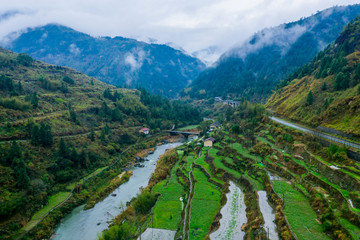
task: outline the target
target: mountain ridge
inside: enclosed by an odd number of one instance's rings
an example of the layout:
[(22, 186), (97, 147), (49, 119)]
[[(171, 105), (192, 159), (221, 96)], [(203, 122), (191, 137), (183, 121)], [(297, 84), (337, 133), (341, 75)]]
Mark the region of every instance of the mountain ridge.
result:
[(19, 53), (25, 52), (34, 58), (48, 62), (57, 65), (61, 65), (71, 67), (88, 75), (95, 77), (104, 82), (118, 86), (128, 86), (135, 87), (139, 85), (154, 93), (173, 97), (191, 81), (206, 67), (200, 60), (164, 44), (151, 44), (133, 39), (121, 37), (94, 37), (59, 24), (49, 24), (41, 27), (30, 28), (15, 39), (6, 43), (9, 49)]
[(273, 94), (269, 99), (266, 106), (277, 113), (290, 119), (314, 126), (322, 126), (326, 127), (359, 137), (360, 135), (360, 73), (360, 18), (358, 17), (348, 24), (333, 44), (329, 45), (325, 50), (321, 52), (309, 63), (305, 65), (279, 84), (279, 88)]
[(232, 49), (223, 54), (215, 65), (203, 71), (181, 95), (199, 98), (206, 98), (218, 96), (236, 98), (245, 97), (253, 101), (265, 102), (278, 82), (312, 59), (320, 49), (321, 50), (336, 39), (346, 24), (360, 13), (360, 5), (351, 5), (349, 6), (333, 7), (317, 13), (309, 17), (293, 22), (266, 29), (254, 34), (251, 38), (240, 46)]

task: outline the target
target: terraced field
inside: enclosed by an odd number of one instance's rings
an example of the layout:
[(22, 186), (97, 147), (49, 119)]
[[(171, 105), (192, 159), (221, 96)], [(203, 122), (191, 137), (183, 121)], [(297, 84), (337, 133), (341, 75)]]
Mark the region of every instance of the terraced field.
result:
[(296, 190), (288, 182), (279, 180), (277, 181), (273, 181), (274, 190), (281, 196), (284, 196), (285, 200), (285, 213), (290, 224), (291, 229), (295, 232), (296, 235), (299, 240), (316, 239), (331, 239), (323, 233), (323, 229), (321, 225), (316, 219), (318, 218), (315, 213), (312, 209), (308, 201), (303, 194)]
[(208, 178), (200, 170), (195, 168), (193, 172), (196, 180), (195, 187), (195, 193), (192, 201), (191, 212), (190, 229), (189, 233), (190, 239), (204, 239), (207, 234), (211, 224), (219, 210), (220, 206), (221, 193), (218, 187), (208, 181)]

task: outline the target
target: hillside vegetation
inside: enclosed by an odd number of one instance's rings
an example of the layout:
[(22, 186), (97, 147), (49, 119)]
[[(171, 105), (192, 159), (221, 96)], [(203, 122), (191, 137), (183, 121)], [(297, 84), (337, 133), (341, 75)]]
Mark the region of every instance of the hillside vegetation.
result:
[(11, 42), (5, 46), (18, 53), (26, 52), (32, 57), (39, 60), (58, 65), (71, 67), (88, 75), (95, 77), (104, 82), (118, 86), (122, 86), (127, 85), (132, 87), (141, 86), (153, 93), (160, 94), (173, 97), (189, 83), (189, 81), (195, 79), (206, 66), (199, 60), (190, 56), (179, 50), (174, 49), (166, 45), (156, 44), (150, 44), (132, 39), (120, 37), (100, 37), (96, 38), (89, 35), (64, 26), (53, 24), (49, 24), (45, 26), (29, 29)]
[(183, 96), (188, 96), (198, 98), (207, 98), (217, 96), (235, 98), (245, 97), (250, 100), (255, 101), (265, 102), (273, 90), (279, 82), (298, 68), (312, 60), (318, 52), (322, 50), (336, 39), (346, 24), (360, 13), (360, 5), (354, 5), (350, 6), (334, 7), (320, 12), (307, 18), (303, 18), (298, 21), (281, 25), (276, 27), (262, 30), (255, 34), (247, 41), (223, 54), (215, 65), (202, 72), (198, 78), (193, 81), (191, 85), (182, 92)]
[[(66, 199), (79, 180), (100, 173), (107, 166), (116, 164), (117, 168), (111, 170), (90, 187), (89, 192), (105, 181), (115, 177), (121, 169), (127, 165), (131, 155), (139, 148), (147, 148), (151, 139), (137, 133), (142, 126), (148, 126), (154, 135), (159, 135), (162, 129), (170, 129), (175, 123), (179, 126), (198, 123), (201, 114), (195, 109), (186, 104), (150, 94), (144, 89), (121, 89), (108, 85), (69, 68), (51, 65), (35, 60), (25, 54), (17, 54), (0, 48), (0, 187), (0, 236), (9, 236), (25, 225), (37, 210), (47, 205), (49, 209)], [(124, 155), (119, 158), (131, 144), (140, 143)], [(89, 197), (89, 193), (81, 192), (83, 198)], [(45, 237), (51, 230), (38, 238)], [(45, 215), (38, 211), (39, 216)]]
[(358, 17), (346, 27), (334, 43), (321, 52), (308, 64), (301, 68), (289, 77), (280, 83), (278, 90), (271, 96), (266, 105), (277, 113), (292, 119), (311, 125), (315, 127), (319, 125), (336, 129), (353, 135), (360, 136), (360, 48), (360, 20)]

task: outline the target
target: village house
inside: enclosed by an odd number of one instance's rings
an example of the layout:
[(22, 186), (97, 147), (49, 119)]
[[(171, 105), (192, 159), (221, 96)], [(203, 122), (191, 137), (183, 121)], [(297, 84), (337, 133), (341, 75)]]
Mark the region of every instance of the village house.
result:
[(139, 130), (139, 133), (144, 133), (142, 134), (148, 135), (149, 133), (149, 128), (143, 128)]
[(215, 139), (211, 137), (206, 139), (205, 139), (204, 143), (204, 147), (212, 147), (215, 141)]
[(214, 122), (216, 123), (212, 123), (210, 126), (210, 131), (212, 131), (218, 128), (221, 124), (218, 122)]

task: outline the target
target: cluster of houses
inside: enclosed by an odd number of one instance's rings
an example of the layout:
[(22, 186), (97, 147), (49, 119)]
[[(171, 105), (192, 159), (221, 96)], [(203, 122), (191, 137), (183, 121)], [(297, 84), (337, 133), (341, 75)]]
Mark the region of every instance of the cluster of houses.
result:
[[(204, 146), (207, 147), (212, 147), (215, 142), (215, 139), (212, 137), (210, 137), (204, 140)], [(215, 122), (215, 123), (210, 124), (209, 131), (210, 132), (214, 131), (215, 130), (220, 127), (221, 124), (219, 122)]]
[(215, 97), (214, 101), (217, 102), (223, 102), (221, 103), (226, 104), (232, 107), (234, 107), (234, 108), (239, 106), (240, 105), (240, 101), (226, 100), (224, 100), (220, 97)]

